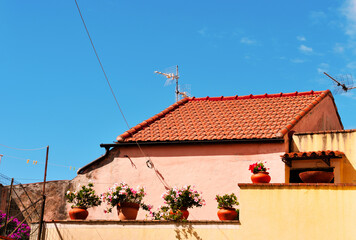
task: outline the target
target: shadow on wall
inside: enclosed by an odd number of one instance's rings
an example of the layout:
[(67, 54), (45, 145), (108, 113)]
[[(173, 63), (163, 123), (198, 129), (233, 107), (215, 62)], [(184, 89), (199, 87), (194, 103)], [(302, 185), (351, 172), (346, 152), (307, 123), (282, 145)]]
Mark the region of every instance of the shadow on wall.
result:
[(342, 159), (343, 163), (343, 183), (356, 183), (356, 171), (355, 167), (351, 162), (345, 155)]
[(202, 239), (195, 230), (192, 225), (193, 224), (186, 223), (188, 224), (183, 224), (177, 223), (175, 227), (176, 239), (180, 240), (187, 239), (191, 239), (191, 237), (193, 237), (198, 240), (202, 240)]
[[(176, 234), (175, 237), (178, 240), (191, 239), (202, 240), (204, 239), (200, 236), (191, 223), (187, 222), (178, 222), (175, 224), (175, 228), (174, 230)], [(230, 239), (224, 232), (219, 229), (221, 234), (219, 239), (223, 239), (220, 237), (224, 237), (224, 239)]]

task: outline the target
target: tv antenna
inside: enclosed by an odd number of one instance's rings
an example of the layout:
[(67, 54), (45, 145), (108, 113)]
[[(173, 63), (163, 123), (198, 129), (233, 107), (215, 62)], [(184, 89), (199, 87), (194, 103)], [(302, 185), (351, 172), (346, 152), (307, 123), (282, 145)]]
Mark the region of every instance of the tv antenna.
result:
[(182, 96), (183, 98), (188, 97), (188, 93), (183, 91), (182, 92), (178, 82), (179, 78), (178, 65), (176, 65), (175, 68), (175, 74), (173, 69), (167, 73), (162, 72), (158, 71), (154, 71), (154, 73), (160, 74), (166, 77), (167, 79), (165, 85), (169, 85), (170, 84), (175, 80), (176, 86), (175, 92), (176, 98), (176, 102), (179, 101), (179, 96)]
[(325, 71), (324, 74), (334, 81), (334, 82), (336, 86), (336, 91), (339, 92), (341, 90), (345, 92), (356, 88), (354, 85), (353, 87), (353, 80), (351, 75), (344, 75), (340, 76), (338, 80), (332, 77), (328, 74)]

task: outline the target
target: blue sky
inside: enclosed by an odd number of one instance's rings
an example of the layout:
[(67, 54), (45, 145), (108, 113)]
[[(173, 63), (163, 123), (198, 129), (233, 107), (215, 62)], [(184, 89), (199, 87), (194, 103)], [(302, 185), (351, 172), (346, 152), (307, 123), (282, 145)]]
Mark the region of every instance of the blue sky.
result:
[[(156, 69), (161, 71), (178, 64), (180, 69), (180, 83), (191, 85), (190, 94), (195, 97), (241, 95), (333, 89), (332, 81), (321, 73), (325, 71), (334, 76), (350, 74), (356, 77), (356, 0), (346, 1), (317, 0), (313, 1), (163, 1), (104, 1), (78, 0), (83, 15), (115, 93), (130, 125), (134, 125), (154, 115), (174, 103), (174, 85), (164, 86), (165, 79), (153, 73)], [(111, 143), (127, 129), (115, 103), (93, 52), (76, 8), (74, 1), (4, 1), (0, 1), (0, 47), (1, 119), (0, 154), (4, 155), (0, 165), (0, 172), (25, 183), (39, 181), (43, 178), (45, 151), (20, 151), (7, 148), (2, 145), (20, 148), (35, 148), (50, 145), (48, 180), (70, 179), (76, 176), (76, 170), (103, 154), (105, 150), (99, 147), (100, 143)], [(346, 94), (333, 94), (345, 129), (355, 129), (356, 89)], [(32, 164), (34, 160), (38, 160), (37, 165)]]

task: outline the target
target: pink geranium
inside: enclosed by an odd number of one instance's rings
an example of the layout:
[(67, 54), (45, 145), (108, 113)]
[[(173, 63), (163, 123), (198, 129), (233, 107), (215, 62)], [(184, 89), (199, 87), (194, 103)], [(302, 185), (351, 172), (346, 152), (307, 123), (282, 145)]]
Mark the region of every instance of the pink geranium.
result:
[(255, 174), (259, 172), (267, 172), (268, 169), (269, 171), (269, 168), (266, 168), (264, 165), (264, 163), (268, 163), (266, 162), (257, 162), (255, 163), (254, 163), (250, 165), (249, 166), (249, 170), (253, 173)]
[(146, 194), (144, 188), (138, 186), (136, 190), (128, 186), (125, 182), (121, 182), (120, 184), (115, 183), (113, 187), (109, 188), (108, 192), (102, 194), (102, 198), (104, 202), (107, 202), (108, 208), (104, 211), (107, 213), (111, 212), (113, 207), (117, 206), (120, 203), (128, 202), (131, 203), (136, 203), (140, 205), (144, 210), (148, 210), (150, 208), (142, 202), (143, 198)]

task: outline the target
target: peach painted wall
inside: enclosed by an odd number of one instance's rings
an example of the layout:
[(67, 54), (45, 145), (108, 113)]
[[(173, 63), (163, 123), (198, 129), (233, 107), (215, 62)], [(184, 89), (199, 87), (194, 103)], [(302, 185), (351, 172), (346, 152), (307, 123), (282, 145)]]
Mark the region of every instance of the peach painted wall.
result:
[[(285, 183), (285, 167), (281, 159), (280, 155), (284, 154), (284, 142), (279, 143), (262, 143), (192, 145), (178, 145), (142, 146), (143, 150), (151, 159), (154, 163), (156, 168), (163, 177), (167, 184), (172, 187), (176, 186), (195, 185), (197, 190), (203, 192), (203, 196), (207, 203), (205, 207), (190, 209), (189, 220), (217, 220), (217, 204), (214, 198), (216, 194), (234, 193), (239, 195), (238, 183), (249, 183), (251, 174), (248, 169), (250, 164), (257, 161), (266, 161), (273, 183)], [(109, 186), (116, 182), (124, 181), (130, 185), (135, 187), (138, 185), (145, 186), (148, 194), (144, 201), (152, 205), (156, 208), (163, 203), (160, 195), (166, 190), (153, 169), (146, 167), (146, 158), (142, 156), (140, 152), (136, 146), (125, 146), (111, 151), (108, 157), (95, 166), (86, 173), (78, 176), (72, 180), (73, 185), (87, 183), (90, 178), (94, 181), (96, 191), (100, 193), (106, 191)], [(96, 208), (90, 209), (89, 219), (117, 219), (116, 208), (112, 214), (103, 214), (104, 205)], [(140, 209), (138, 219), (145, 219), (146, 212)], [(131, 161), (125, 156), (126, 155), (130, 157)]]
[(332, 98), (329, 96), (327, 96), (316, 106), (309, 112), (296, 124), (292, 130), (298, 132), (320, 131), (329, 130), (342, 130), (343, 128), (338, 116), (336, 107), (334, 105)]

